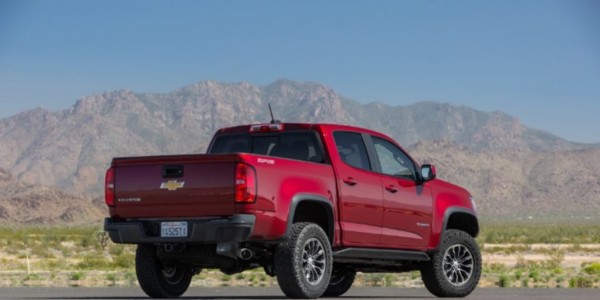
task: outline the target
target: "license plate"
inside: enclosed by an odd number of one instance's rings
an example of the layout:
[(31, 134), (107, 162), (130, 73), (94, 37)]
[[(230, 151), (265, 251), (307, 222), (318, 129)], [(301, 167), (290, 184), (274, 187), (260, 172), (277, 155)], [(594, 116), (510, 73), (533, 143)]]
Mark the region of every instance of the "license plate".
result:
[(187, 222), (161, 222), (161, 237), (187, 237), (187, 228), (188, 230)]

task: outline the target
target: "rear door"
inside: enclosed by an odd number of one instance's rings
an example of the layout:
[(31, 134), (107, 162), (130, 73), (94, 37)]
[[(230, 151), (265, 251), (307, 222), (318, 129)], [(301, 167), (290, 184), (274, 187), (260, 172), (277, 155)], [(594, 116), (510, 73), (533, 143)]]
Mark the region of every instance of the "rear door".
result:
[(337, 151), (331, 151), (333, 155), (338, 155), (340, 163), (335, 164), (338, 183), (340, 224), (343, 230), (342, 240), (343, 246), (379, 246), (380, 242), (383, 208), (383, 202), (380, 175), (372, 172), (372, 168), (362, 134), (354, 132), (337, 131), (333, 133)]
[(376, 154), (373, 163), (380, 174), (383, 191), (383, 204), (384, 208), (383, 215), (381, 240), (384, 247), (410, 249), (415, 248), (420, 249), (426, 247), (431, 230), (432, 202), (431, 192), (428, 186), (417, 184), (417, 176), (415, 164), (404, 151), (393, 143), (383, 138), (370, 136), (370, 145)]

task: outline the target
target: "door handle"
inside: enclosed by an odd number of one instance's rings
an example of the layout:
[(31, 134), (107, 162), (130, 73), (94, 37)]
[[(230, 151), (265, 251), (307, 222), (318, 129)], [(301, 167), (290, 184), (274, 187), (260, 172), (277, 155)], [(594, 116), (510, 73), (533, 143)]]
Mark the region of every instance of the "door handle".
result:
[(354, 178), (350, 177), (349, 177), (345, 179), (343, 179), (343, 181), (344, 183), (350, 186), (353, 186), (357, 184), (357, 182)]
[(396, 193), (398, 190), (395, 186), (390, 184), (390, 185), (385, 186), (385, 189), (390, 192), (392, 193)]

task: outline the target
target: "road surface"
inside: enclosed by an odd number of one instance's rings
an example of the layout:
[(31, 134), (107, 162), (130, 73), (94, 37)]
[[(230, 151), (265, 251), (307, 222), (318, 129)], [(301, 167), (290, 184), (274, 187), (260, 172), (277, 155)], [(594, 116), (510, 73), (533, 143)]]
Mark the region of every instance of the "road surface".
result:
[[(147, 299), (144, 293), (137, 287), (129, 288), (0, 288), (0, 299), (66, 299), (70, 300), (81, 299)], [(600, 289), (536, 289), (522, 288), (516, 289), (494, 288), (479, 288), (475, 292), (465, 299), (472, 300), (528, 299), (553, 300), (596, 300), (600, 299)], [(278, 288), (234, 287), (219, 287), (217, 288), (192, 288), (180, 299), (217, 299), (221, 300), (232, 299), (286, 299)], [(436, 299), (424, 289), (418, 288), (370, 288), (353, 288), (347, 294), (337, 299), (401, 299), (405, 300), (416, 299)]]

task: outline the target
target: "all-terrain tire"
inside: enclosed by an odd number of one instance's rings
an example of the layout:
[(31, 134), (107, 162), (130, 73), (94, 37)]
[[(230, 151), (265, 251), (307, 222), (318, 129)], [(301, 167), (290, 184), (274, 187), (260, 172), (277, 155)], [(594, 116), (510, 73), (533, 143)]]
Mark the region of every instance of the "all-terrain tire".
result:
[(351, 287), (355, 279), (356, 271), (350, 269), (338, 267), (334, 266), (328, 287), (322, 296), (329, 297), (337, 297), (342, 295), (348, 291)]
[(421, 276), (424, 284), (429, 292), (439, 297), (464, 297), (470, 294), (474, 290), (478, 283), (480, 278), (482, 266), (481, 256), (479, 248), (474, 239), (467, 233), (463, 231), (451, 229), (446, 231), (440, 245), (436, 251), (432, 253), (431, 260), (423, 265), (421, 269)]
[(139, 284), (142, 289), (149, 297), (156, 298), (177, 298), (187, 291), (195, 271), (190, 267), (180, 265), (172, 266), (166, 266), (157, 258), (155, 247), (150, 245), (138, 245), (136, 253), (136, 272)]
[(278, 246), (275, 252), (275, 270), (279, 286), (286, 296), (293, 298), (313, 299), (319, 297), (324, 293), (328, 286), (332, 270), (332, 253), (330, 244), (327, 236), (320, 226), (316, 224), (303, 222), (292, 224), (290, 236)]

